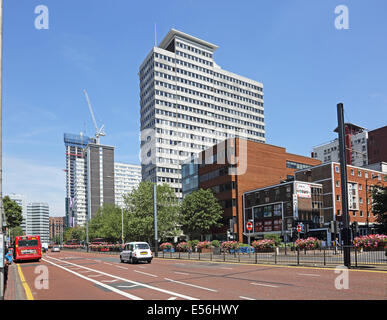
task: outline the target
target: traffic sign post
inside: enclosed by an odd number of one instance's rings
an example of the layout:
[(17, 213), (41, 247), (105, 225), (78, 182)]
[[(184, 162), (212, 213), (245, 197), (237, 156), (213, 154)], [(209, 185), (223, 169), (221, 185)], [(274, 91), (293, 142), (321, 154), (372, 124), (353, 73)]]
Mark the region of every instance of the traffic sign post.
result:
[(250, 255), (250, 237), (251, 231), (253, 228), (253, 223), (250, 221), (248, 221), (246, 225), (246, 229), (248, 230), (248, 251)]

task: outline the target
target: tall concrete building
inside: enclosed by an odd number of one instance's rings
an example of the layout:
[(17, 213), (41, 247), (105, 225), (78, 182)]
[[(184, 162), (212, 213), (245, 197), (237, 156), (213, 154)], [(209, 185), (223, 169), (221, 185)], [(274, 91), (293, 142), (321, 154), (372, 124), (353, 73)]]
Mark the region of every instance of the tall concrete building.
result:
[(27, 204), (25, 196), (20, 194), (13, 194), (13, 193), (9, 195), (9, 198), (17, 203), (22, 209), (22, 214), (23, 220), (21, 224), (22, 229), (25, 235), (27, 230)]
[(114, 185), (114, 147), (99, 144), (89, 143), (85, 149), (85, 153), (87, 176), (87, 190), (86, 194), (87, 204), (87, 210), (89, 219), (93, 217), (101, 206), (105, 203), (108, 204), (115, 204)]
[(138, 187), (138, 186), (141, 181), (141, 165), (134, 165), (118, 162), (114, 162), (114, 180), (115, 204), (121, 207), (124, 205), (124, 201), (123, 196), (129, 193), (134, 189)]
[(265, 134), (263, 88), (264, 84), (224, 70), (214, 62), (214, 53), (218, 46), (177, 30), (171, 29), (159, 45), (152, 48), (139, 69), (140, 91), (142, 180), (162, 183), (166, 182), (175, 190), (177, 197), (182, 198), (181, 165), (182, 161), (215, 144), (230, 137), (239, 136), (257, 142), (265, 143)]
[(28, 203), (27, 208), (27, 219), (26, 234), (31, 235), (40, 235), (42, 244), (43, 242), (49, 243), (49, 207), (47, 203), (34, 202), (32, 203)]
[(95, 139), (87, 137), (81, 133), (80, 135), (65, 133), (64, 136), (65, 151), (66, 157), (66, 187), (65, 210), (65, 226), (70, 228), (78, 224), (77, 219), (80, 221), (84, 221), (86, 216), (86, 211), (83, 204), (85, 200), (80, 198), (76, 198), (77, 196), (86, 194), (86, 185), (85, 181), (86, 171), (86, 166), (84, 150), (88, 143), (95, 143)]

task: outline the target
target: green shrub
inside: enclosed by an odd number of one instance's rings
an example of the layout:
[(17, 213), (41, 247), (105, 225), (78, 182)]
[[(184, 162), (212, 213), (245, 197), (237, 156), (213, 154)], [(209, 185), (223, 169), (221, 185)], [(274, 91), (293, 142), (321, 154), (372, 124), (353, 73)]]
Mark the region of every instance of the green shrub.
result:
[(275, 244), (275, 246), (279, 246), (280, 245), (282, 241), (281, 242), (281, 238), (279, 234), (267, 234), (263, 237), (265, 238), (263, 239), (274, 240)]
[(212, 246), (217, 248), (220, 247), (220, 241), (218, 240), (213, 240), (211, 243)]

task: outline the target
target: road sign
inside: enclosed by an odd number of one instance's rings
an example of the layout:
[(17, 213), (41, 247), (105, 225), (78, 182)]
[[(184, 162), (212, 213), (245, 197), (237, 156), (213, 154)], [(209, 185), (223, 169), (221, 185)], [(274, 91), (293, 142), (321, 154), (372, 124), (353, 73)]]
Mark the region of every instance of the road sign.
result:
[(250, 231), (252, 230), (253, 226), (252, 222), (247, 222), (246, 227), (247, 230)]
[(303, 227), (299, 224), (298, 226), (297, 224), (297, 231), (300, 232), (301, 232), (302, 228)]

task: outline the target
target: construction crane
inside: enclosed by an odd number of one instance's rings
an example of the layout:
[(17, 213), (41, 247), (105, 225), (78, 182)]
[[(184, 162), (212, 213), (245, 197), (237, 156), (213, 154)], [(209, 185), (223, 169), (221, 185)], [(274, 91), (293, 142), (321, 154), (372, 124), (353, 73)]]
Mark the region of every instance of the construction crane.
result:
[(103, 125), (99, 128), (98, 128), (93, 111), (88, 95), (86, 91), (87, 90), (83, 90), (84, 93), (88, 104), (89, 110), (91, 114), (92, 118), (96, 131), (95, 135), (97, 144), (100, 144), (100, 136), (105, 136), (104, 125)]

